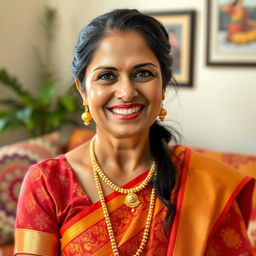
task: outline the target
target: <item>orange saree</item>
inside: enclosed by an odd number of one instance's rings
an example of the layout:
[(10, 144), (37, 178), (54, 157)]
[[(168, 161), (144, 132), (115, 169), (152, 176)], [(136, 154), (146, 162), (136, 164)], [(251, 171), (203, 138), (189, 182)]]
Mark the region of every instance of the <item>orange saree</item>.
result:
[[(192, 152), (188, 149), (178, 146), (175, 153), (178, 170), (178, 175), (176, 187), (171, 199), (176, 205), (177, 210), (169, 237), (164, 234), (163, 222), (166, 214), (166, 208), (160, 200), (156, 199), (148, 244), (141, 255), (179, 255), (191, 255), (195, 256), (206, 255), (239, 255), (248, 253), (244, 255), (252, 255), (245, 228), (249, 217), (251, 195), (253, 187), (253, 181), (218, 163)], [(58, 255), (78, 256), (89, 255), (113, 255), (108, 236), (100, 202), (92, 203), (81, 186), (64, 155), (54, 159), (47, 160), (30, 168), (23, 185), (18, 205), (17, 216), (15, 227), (15, 254), (22, 253), (47, 256)], [(124, 196), (115, 191), (106, 197), (107, 206), (109, 211), (120, 255), (131, 256), (136, 252), (141, 241), (148, 211), (148, 206), (152, 189), (150, 185), (138, 194), (141, 202), (134, 213), (124, 205)], [(128, 188), (135, 186), (145, 179), (147, 171), (124, 186)]]

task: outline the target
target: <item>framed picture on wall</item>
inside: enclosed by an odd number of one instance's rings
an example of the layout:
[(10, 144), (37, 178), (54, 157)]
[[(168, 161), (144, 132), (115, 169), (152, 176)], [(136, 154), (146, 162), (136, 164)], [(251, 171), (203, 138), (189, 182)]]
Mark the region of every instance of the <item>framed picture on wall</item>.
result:
[(207, 65), (224, 66), (256, 66), (256, 0), (208, 0), (207, 7), (207, 46), (206, 61)]
[(162, 12), (154, 13), (146, 13), (152, 16), (158, 20), (163, 24), (167, 31), (169, 35), (169, 39), (171, 46), (171, 54), (173, 61), (172, 72), (173, 70), (174, 77), (178, 84), (178, 86), (187, 86), (191, 87), (193, 84), (193, 70), (194, 48), (195, 20), (195, 11), (190, 10), (188, 11)]

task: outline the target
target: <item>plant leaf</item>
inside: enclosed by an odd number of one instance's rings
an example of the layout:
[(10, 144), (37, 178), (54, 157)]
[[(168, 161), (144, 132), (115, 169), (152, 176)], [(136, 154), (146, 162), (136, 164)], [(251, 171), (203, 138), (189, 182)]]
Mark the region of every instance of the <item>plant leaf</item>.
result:
[(23, 89), (22, 88), (21, 84), (19, 83), (16, 77), (10, 75), (5, 69), (1, 69), (0, 72), (0, 80), (2, 83), (4, 85), (8, 87), (13, 90), (16, 94), (21, 95), (27, 94), (30, 95), (28, 94), (30, 93)]
[(16, 115), (17, 119), (24, 123), (26, 125), (30, 123), (31, 118), (33, 110), (34, 109), (30, 106), (26, 106), (28, 107), (25, 107), (16, 111)]
[(62, 96), (58, 98), (58, 103), (59, 101), (60, 106), (69, 112), (74, 112), (76, 110), (76, 106), (73, 98), (72, 98), (68, 96)]
[(0, 99), (0, 104), (10, 106), (17, 107), (21, 106), (21, 103), (19, 101), (12, 99)]
[(35, 132), (36, 128), (35, 130), (36, 126), (36, 120), (32, 118), (31, 118), (26, 125), (27, 128), (30, 132), (35, 133)]
[(15, 112), (11, 111), (7, 111), (5, 112), (0, 112), (0, 133), (2, 133), (8, 130), (12, 130), (17, 128), (23, 124), (15, 117)]
[(55, 112), (50, 114), (48, 119), (49, 123), (53, 129), (59, 127), (60, 125), (61, 123), (62, 125), (62, 121), (64, 114), (61, 112)]
[(6, 127), (8, 124), (8, 114), (7, 116), (5, 112), (0, 112), (0, 133), (4, 132), (6, 128)]
[(49, 105), (53, 97), (56, 93), (56, 89), (55, 84), (53, 81), (48, 81), (44, 83), (43, 83), (40, 89), (40, 93), (39, 98), (40, 103), (45, 106)]

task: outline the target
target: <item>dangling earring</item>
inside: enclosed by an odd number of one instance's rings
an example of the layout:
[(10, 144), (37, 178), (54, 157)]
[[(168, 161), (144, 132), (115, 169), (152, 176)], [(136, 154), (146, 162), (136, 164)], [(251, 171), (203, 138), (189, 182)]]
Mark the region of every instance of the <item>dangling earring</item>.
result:
[(84, 122), (84, 123), (86, 126), (90, 125), (90, 120), (92, 120), (92, 117), (89, 111), (88, 105), (87, 102), (84, 102), (83, 105), (85, 107), (85, 111), (82, 115), (81, 117)]
[(164, 121), (167, 114), (167, 111), (164, 107), (163, 109), (163, 105), (160, 110), (159, 117), (160, 121)]

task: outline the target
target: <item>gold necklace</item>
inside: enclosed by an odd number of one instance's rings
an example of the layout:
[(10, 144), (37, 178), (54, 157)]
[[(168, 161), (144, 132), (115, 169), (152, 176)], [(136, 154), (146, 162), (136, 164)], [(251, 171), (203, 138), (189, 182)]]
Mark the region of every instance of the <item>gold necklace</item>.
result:
[(156, 164), (155, 166), (155, 161), (152, 162), (149, 173), (148, 174), (144, 181), (139, 185), (133, 188), (129, 188), (129, 189), (122, 188), (113, 183), (105, 174), (101, 169), (97, 162), (95, 155), (94, 148), (94, 141), (95, 137), (91, 140), (90, 147), (90, 154), (92, 166), (93, 168), (104, 182), (113, 190), (126, 195), (125, 200), (125, 205), (131, 208), (132, 208), (132, 212), (134, 212), (134, 208), (138, 206), (140, 203), (140, 201), (136, 193), (144, 189), (148, 184), (155, 174), (155, 170)]
[[(117, 244), (115, 238), (111, 221), (107, 207), (105, 200), (104, 195), (99, 178), (98, 174), (96, 169), (93, 168), (93, 170), (96, 186), (101, 204), (103, 212), (110, 241), (112, 250), (114, 256), (119, 256), (120, 254), (119, 255)], [(155, 188), (152, 188), (149, 207), (148, 212), (148, 214), (143, 234), (142, 240), (138, 249), (134, 256), (139, 256), (142, 252), (147, 242), (151, 224), (153, 216), (153, 212), (154, 208), (156, 193)]]

